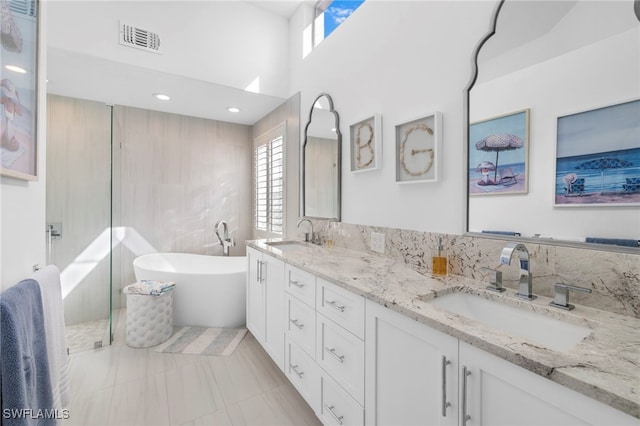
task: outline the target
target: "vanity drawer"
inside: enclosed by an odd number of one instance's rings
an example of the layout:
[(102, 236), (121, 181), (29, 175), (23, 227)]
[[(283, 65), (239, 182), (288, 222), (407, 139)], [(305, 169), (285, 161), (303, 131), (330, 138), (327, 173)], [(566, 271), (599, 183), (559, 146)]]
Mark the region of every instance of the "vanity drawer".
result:
[(285, 288), (287, 292), (297, 297), (310, 306), (315, 308), (315, 295), (316, 277), (313, 275), (286, 264), (285, 274), (286, 272), (286, 277)]
[(287, 318), (286, 319), (285, 329), (289, 337), (297, 342), (311, 357), (315, 357), (316, 329), (316, 314), (314, 310), (291, 295), (287, 294), (285, 297)]
[(320, 370), (314, 360), (297, 345), (294, 341), (288, 337), (286, 338), (285, 359), (285, 373), (287, 377), (314, 411), (318, 412), (320, 405), (320, 392), (321, 388), (320, 375)]
[(333, 380), (327, 374), (321, 374), (321, 397), (319, 410), (315, 412), (324, 425), (364, 425), (364, 408)]
[(364, 333), (365, 301), (363, 297), (337, 286), (318, 277), (317, 283), (316, 310), (337, 323), (362, 339), (364, 339)]
[(317, 325), (316, 362), (340, 384), (354, 398), (362, 405), (364, 400), (364, 341), (319, 313), (316, 319)]

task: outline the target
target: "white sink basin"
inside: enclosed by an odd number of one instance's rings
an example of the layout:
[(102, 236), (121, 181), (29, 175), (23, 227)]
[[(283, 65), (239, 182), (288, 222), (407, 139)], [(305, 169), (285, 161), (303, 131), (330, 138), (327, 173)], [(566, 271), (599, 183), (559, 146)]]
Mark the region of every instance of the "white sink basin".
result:
[(298, 241), (277, 241), (273, 242), (267, 242), (266, 244), (270, 246), (278, 249), (282, 251), (287, 251), (296, 250), (300, 248), (305, 247), (305, 243)]
[(458, 292), (439, 296), (427, 302), (451, 312), (519, 337), (523, 338), (550, 349), (561, 351), (569, 351), (592, 332), (590, 328), (572, 324), (563, 321), (530, 311), (525, 308), (519, 308), (472, 294)]

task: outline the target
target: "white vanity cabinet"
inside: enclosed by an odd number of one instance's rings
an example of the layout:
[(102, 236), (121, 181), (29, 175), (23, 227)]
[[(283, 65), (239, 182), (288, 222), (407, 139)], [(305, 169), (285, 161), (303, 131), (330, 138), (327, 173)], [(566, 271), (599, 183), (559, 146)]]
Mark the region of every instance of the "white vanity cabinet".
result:
[(364, 311), (365, 303), (364, 298), (337, 286), (318, 277), (317, 282), (316, 309), (317, 313), (317, 327), (316, 362), (357, 401), (360, 405), (364, 406), (364, 331), (365, 315)]
[(366, 377), (365, 424), (373, 425), (456, 425), (458, 421), (458, 340), (398, 313), (371, 301), (366, 301)]
[(364, 344), (365, 302), (363, 297), (317, 277), (316, 294), (317, 328), (316, 361), (321, 369), (321, 398), (318, 416), (325, 425), (364, 425), (364, 369), (365, 349)]
[[(600, 402), (558, 384), (518, 366), (463, 342), (459, 343), (459, 357), (461, 385), (461, 407), (466, 401), (466, 426), (493, 425), (615, 425), (619, 426), (640, 424), (640, 420)], [(467, 372), (465, 384), (463, 371)]]
[(284, 353), (285, 349), (284, 338), (285, 331), (283, 311), (284, 307), (285, 262), (251, 248), (247, 247), (248, 272), (247, 277), (247, 316), (246, 323), (248, 328), (269, 354), (280, 369), (284, 371)]
[(364, 298), (290, 265), (285, 265), (285, 373), (291, 382), (310, 405), (324, 424), (356, 424), (363, 425), (364, 419)]
[[(290, 265), (285, 265), (285, 327), (287, 342), (294, 342), (300, 350), (301, 348), (315, 363), (316, 339), (316, 313), (315, 304), (316, 278), (315, 276)], [(287, 351), (289, 351), (289, 343), (287, 343)]]
[(320, 369), (315, 362), (314, 358), (306, 352), (288, 335), (285, 338), (285, 374), (290, 381), (313, 410), (316, 414), (320, 411), (321, 403), (321, 374)]
[(315, 357), (316, 337), (316, 313), (314, 308), (309, 306), (287, 292), (285, 295), (285, 307), (286, 311), (285, 326), (286, 333), (290, 340), (296, 341), (294, 342), (311, 357)]
[(290, 265), (285, 265), (285, 374), (315, 412), (319, 411), (321, 398), (320, 391), (320, 370), (315, 361), (316, 335), (316, 321), (315, 298), (316, 280), (315, 276)]
[(316, 276), (251, 248), (246, 248), (249, 265), (247, 288), (247, 326), (271, 356), (325, 425), (443, 425), (447, 426), (514, 425), (640, 425), (638, 419), (461, 341), (449, 335)]
[(529, 371), (380, 305), (367, 300), (366, 311), (366, 380), (365, 421), (367, 425), (384, 425), (413, 424), (477, 426), (508, 425), (639, 425), (638, 419)]

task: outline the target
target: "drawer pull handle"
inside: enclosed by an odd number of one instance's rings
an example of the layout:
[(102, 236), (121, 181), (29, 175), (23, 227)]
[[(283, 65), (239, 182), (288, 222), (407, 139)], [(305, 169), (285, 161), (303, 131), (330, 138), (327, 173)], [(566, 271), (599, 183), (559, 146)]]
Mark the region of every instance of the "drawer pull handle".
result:
[(290, 367), (299, 378), (302, 378), (304, 374), (304, 372), (298, 371), (298, 365), (294, 365), (290, 364)]
[(344, 423), (342, 422), (343, 416), (339, 416), (333, 411), (334, 407), (332, 404), (332, 406), (328, 406), (326, 403), (324, 406), (327, 410), (341, 426)]
[(325, 303), (337, 310), (341, 312), (344, 312), (345, 308), (345, 306), (338, 305), (335, 300), (330, 300), (332, 301), (326, 300), (325, 299)]
[(472, 419), (471, 418), (467, 411), (467, 396), (468, 384), (467, 378), (471, 375), (471, 371), (468, 370), (467, 366), (463, 366), (462, 371), (463, 376), (462, 385), (462, 425), (467, 426), (467, 422)]
[(447, 360), (446, 356), (443, 355), (442, 358), (442, 417), (446, 417), (447, 413), (447, 408), (451, 406), (451, 403), (447, 401), (447, 376), (446, 367), (451, 364), (451, 361)]
[(304, 286), (304, 284), (300, 284), (297, 280), (290, 280), (289, 283), (294, 286), (298, 288), (303, 288)]
[(341, 363), (345, 362), (344, 361), (344, 355), (340, 355), (336, 354), (335, 349), (336, 348), (331, 348), (325, 347), (325, 350), (329, 352), (329, 354), (333, 356), (333, 357)]
[(290, 319), (289, 321), (293, 324), (299, 329), (302, 329), (304, 326), (304, 324), (299, 323), (299, 320), (297, 319)]

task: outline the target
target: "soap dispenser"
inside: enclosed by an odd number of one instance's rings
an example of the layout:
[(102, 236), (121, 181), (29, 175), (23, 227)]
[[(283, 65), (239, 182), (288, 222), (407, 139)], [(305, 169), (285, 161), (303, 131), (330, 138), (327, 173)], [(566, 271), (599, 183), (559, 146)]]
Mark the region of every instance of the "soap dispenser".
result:
[(446, 254), (443, 249), (442, 240), (440, 236), (437, 249), (437, 256), (434, 256), (432, 260), (432, 267), (434, 275), (447, 276), (447, 258)]

